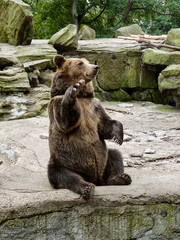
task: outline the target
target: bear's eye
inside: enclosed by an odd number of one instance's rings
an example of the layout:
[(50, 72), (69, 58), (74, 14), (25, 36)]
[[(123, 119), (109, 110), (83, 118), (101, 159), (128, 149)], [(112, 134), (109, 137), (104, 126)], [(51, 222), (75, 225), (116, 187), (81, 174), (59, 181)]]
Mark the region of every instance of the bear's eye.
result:
[(78, 65), (78, 66), (82, 66), (83, 64), (83, 62), (79, 62)]

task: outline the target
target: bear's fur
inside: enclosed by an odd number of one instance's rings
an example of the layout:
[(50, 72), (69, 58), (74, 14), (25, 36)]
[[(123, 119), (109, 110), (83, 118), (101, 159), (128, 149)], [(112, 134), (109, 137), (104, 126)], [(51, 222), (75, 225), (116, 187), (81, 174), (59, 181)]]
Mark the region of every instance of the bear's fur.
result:
[(85, 58), (75, 58), (65, 59), (62, 55), (58, 55), (53, 59), (58, 69), (54, 75), (51, 88), (51, 99), (49, 105), (49, 117), (50, 121), (49, 136), (50, 160), (48, 166), (48, 178), (53, 188), (67, 188), (81, 195), (82, 199), (89, 199), (93, 193), (95, 185), (126, 185), (131, 183), (131, 177), (124, 173), (123, 161), (119, 150), (107, 149), (105, 139), (114, 139), (118, 144), (122, 144), (123, 140), (123, 126), (119, 121), (113, 120), (109, 117), (99, 101), (94, 96), (92, 81), (98, 72), (98, 66), (90, 64)]

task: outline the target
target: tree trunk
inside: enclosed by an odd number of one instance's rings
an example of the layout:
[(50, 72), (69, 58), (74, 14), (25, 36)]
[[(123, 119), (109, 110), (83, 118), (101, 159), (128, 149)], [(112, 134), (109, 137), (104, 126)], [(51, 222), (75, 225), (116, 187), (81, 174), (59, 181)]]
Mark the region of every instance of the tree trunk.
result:
[(129, 14), (132, 9), (133, 4), (133, 0), (128, 0), (128, 5), (124, 14), (124, 15), (120, 21), (120, 23), (125, 23), (127, 19)]
[(77, 6), (77, 0), (72, 0), (71, 7), (71, 23), (74, 24), (78, 26), (78, 21)]

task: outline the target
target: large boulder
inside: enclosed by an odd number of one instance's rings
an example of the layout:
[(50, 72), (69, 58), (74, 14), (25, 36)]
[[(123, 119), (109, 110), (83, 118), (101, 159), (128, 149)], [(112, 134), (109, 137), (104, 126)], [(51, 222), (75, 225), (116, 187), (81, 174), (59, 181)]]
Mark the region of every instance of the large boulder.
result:
[(180, 28), (176, 28), (178, 29), (172, 29), (168, 32), (167, 36), (166, 43), (167, 44), (175, 46), (179, 46), (180, 48)]
[(67, 51), (76, 50), (78, 46), (78, 39), (77, 30), (77, 26), (72, 24), (69, 24), (69, 25), (62, 29), (58, 32), (54, 34), (51, 38), (48, 43), (51, 44), (53, 44), (54, 48), (61, 52)]
[(138, 24), (132, 24), (134, 25), (130, 25), (128, 26), (122, 27), (116, 30), (115, 35), (115, 37), (120, 36), (129, 36), (129, 34), (138, 35), (144, 35), (144, 33), (141, 28)]
[(0, 42), (6, 42), (13, 45), (27, 45), (31, 43), (33, 31), (33, 26), (32, 22), (33, 16), (29, 5), (24, 3), (20, 0), (1, 0), (0, 3)]
[(168, 66), (167, 68), (163, 70), (159, 76), (158, 80), (159, 88), (161, 92), (165, 90), (175, 90), (177, 91), (177, 95), (180, 95), (180, 65), (170, 65), (172, 66)]
[(133, 57), (128, 58), (126, 53), (119, 53), (121, 54), (113, 53), (100, 53), (98, 56), (98, 64), (100, 68), (100, 71), (98, 77), (98, 82), (100, 86), (103, 90), (116, 90), (121, 88), (125, 89), (126, 88), (135, 88), (140, 86), (140, 58), (138, 55)]
[(143, 55), (142, 59), (144, 64), (155, 65), (164, 65), (179, 64), (180, 62), (180, 52), (177, 51), (169, 52), (161, 50), (151, 49), (146, 49), (143, 54)]
[(94, 30), (88, 26), (86, 25), (84, 25), (80, 30), (78, 35), (78, 39), (81, 40), (91, 40), (95, 39), (96, 35), (95, 30)]

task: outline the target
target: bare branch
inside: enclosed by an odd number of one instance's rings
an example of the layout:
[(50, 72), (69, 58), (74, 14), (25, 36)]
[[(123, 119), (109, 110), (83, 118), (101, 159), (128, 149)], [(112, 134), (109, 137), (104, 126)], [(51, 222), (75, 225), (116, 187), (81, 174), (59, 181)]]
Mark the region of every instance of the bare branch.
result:
[(180, 47), (170, 45), (166, 44), (158, 43), (154, 43), (149, 40), (140, 38), (138, 39), (133, 39), (140, 43), (144, 43), (143, 42), (148, 44), (149, 45), (153, 46), (154, 47), (159, 48), (163, 47), (171, 49), (178, 51), (180, 51)]

